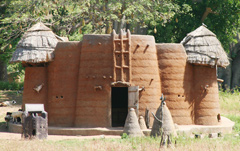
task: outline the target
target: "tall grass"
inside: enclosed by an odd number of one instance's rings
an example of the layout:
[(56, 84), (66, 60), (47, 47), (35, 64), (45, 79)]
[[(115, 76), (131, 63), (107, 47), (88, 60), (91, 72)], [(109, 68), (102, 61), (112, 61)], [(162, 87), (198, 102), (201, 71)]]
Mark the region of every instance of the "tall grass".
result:
[(229, 90), (224, 91), (222, 90), (219, 91), (219, 98), (221, 111), (222, 115), (226, 117), (235, 122), (234, 131), (238, 133), (240, 132), (240, 94), (239, 89), (235, 89), (231, 91)]

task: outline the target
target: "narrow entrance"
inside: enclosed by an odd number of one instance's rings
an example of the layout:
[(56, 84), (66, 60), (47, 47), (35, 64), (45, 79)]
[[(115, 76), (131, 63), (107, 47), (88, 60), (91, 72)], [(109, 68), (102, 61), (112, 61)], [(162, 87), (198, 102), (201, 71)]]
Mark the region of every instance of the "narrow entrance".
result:
[(126, 118), (128, 113), (128, 87), (112, 87), (112, 94), (111, 98), (112, 110), (112, 127), (123, 127), (125, 123)]

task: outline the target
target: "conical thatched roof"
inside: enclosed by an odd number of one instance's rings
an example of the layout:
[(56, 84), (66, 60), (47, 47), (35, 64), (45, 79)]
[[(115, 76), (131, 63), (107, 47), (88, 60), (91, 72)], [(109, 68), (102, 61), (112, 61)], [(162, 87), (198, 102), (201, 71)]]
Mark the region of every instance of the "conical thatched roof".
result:
[(216, 38), (216, 35), (209, 30), (204, 26), (203, 25), (198, 28), (186, 36), (181, 43), (184, 45), (186, 52), (188, 56), (188, 62), (190, 63), (202, 65), (208, 65), (213, 66), (217, 65), (224, 68), (228, 66), (229, 65), (229, 61), (226, 53), (221, 45), (220, 41)]
[(11, 62), (17, 62), (36, 63), (42, 63), (52, 61), (54, 57), (53, 52), (58, 41), (63, 41), (63, 40), (53, 33), (50, 28), (46, 27), (43, 23), (39, 22), (31, 27), (23, 36), (21, 40), (19, 42), (17, 46), (17, 48), (12, 57), (10, 61)]

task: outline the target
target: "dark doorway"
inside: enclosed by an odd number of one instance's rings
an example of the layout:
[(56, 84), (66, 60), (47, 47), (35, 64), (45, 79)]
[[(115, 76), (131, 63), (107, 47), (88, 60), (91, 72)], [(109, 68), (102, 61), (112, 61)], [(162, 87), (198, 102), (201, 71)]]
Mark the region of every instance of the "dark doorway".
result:
[(128, 113), (128, 87), (112, 87), (112, 94), (111, 98), (112, 110), (112, 127), (123, 127), (125, 123), (126, 118)]

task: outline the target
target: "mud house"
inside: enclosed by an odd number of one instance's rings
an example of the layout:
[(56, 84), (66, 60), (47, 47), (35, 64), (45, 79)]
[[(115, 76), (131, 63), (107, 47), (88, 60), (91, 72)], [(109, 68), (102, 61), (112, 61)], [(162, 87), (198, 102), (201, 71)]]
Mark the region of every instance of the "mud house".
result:
[[(229, 63), (226, 55), (215, 35), (204, 26), (200, 27), (186, 37), (181, 44), (168, 43), (156, 44), (153, 36), (145, 35), (131, 35), (129, 31), (124, 34), (122, 30), (120, 34), (113, 33), (109, 35), (84, 35), (82, 41), (64, 41), (64, 39), (53, 34), (51, 30), (42, 23), (38, 23), (26, 32), (19, 44), (17, 49), (13, 56), (11, 62), (21, 62), (25, 67), (25, 78), (23, 98), (23, 104), (30, 103), (43, 103), (49, 116), (49, 126), (76, 127), (108, 127), (123, 126), (127, 115), (128, 110), (131, 106), (135, 108), (138, 116), (146, 116), (146, 109), (155, 113), (160, 104), (160, 97), (162, 93), (166, 96), (166, 101), (175, 123), (183, 124), (218, 125), (217, 116), (220, 112), (219, 108), (218, 87), (217, 83), (216, 66), (226, 67)], [(150, 114), (150, 127), (154, 119)], [(26, 39), (31, 35), (30, 40)], [(37, 43), (35, 46), (31, 43)]]

